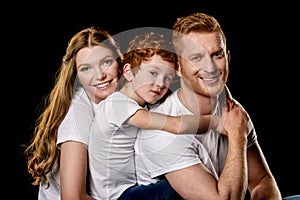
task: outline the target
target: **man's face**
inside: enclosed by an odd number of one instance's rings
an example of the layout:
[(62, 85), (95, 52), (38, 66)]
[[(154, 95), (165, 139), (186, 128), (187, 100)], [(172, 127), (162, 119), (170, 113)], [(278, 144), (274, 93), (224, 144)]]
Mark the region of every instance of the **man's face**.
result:
[(225, 50), (225, 45), (220, 33), (216, 32), (210, 33), (198, 33), (192, 32), (183, 37), (183, 46), (179, 61), (179, 74), (178, 74), (181, 78), (181, 84), (182, 88), (188, 88), (192, 90), (197, 94), (208, 97), (217, 96), (223, 89), (228, 77), (228, 67), (229, 55)]

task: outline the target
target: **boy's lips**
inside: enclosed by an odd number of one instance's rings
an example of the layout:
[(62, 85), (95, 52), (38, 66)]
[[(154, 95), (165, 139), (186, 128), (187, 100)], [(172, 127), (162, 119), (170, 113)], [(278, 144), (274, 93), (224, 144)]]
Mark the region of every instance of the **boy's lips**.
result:
[(161, 92), (159, 91), (151, 90), (151, 92), (156, 94), (157, 95), (161, 95)]

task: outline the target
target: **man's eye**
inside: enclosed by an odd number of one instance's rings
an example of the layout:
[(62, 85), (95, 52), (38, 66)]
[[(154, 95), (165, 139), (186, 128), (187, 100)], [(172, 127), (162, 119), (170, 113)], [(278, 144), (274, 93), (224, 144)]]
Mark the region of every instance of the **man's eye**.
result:
[(202, 60), (200, 59), (202, 58), (198, 55), (195, 55), (191, 57), (191, 60), (195, 62)]
[(224, 57), (224, 52), (222, 51), (215, 53), (214, 56), (215, 57), (221, 58)]

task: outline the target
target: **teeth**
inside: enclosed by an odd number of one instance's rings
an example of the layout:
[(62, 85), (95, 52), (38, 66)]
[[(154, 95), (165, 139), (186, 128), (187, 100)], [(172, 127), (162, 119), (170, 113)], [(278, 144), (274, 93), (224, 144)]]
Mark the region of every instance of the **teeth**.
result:
[(211, 78), (206, 78), (200, 77), (202, 80), (207, 81), (212, 81), (216, 79), (215, 77)]
[(97, 84), (97, 88), (102, 88), (108, 86), (109, 82), (104, 82), (106, 83)]
[(214, 78), (203, 78), (201, 79), (209, 81), (214, 80)]

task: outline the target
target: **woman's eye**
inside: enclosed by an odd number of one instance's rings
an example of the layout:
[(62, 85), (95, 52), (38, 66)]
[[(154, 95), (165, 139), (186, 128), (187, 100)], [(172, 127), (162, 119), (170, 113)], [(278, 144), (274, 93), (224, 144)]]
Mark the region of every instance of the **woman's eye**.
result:
[(113, 59), (107, 59), (103, 61), (103, 65), (107, 66), (112, 64), (114, 61)]
[(82, 66), (80, 69), (80, 71), (84, 72), (89, 70), (90, 67), (88, 66)]

